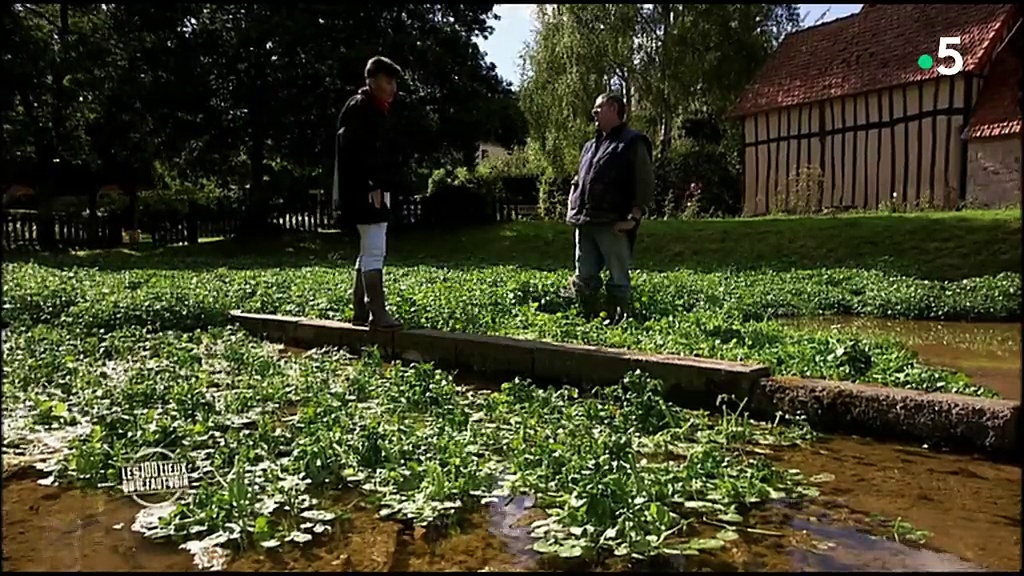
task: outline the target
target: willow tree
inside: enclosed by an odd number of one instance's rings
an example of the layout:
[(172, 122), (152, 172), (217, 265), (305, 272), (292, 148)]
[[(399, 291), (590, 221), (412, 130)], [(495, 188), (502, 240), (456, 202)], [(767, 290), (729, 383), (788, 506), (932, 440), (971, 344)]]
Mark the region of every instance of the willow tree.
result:
[(525, 78), (521, 91), (521, 102), (528, 121), (534, 151), (541, 156), (552, 174), (559, 175), (571, 174), (576, 169), (581, 144), (589, 137), (593, 129), (590, 113), (595, 97), (602, 92), (615, 89), (630, 99), (633, 92), (635, 30), (638, 7), (634, 5), (538, 5), (537, 14), (538, 26), (523, 55)]
[(653, 136), (660, 156), (668, 153), (680, 139), (682, 120), (694, 116), (721, 117), (784, 35), (799, 25), (797, 5), (664, 4), (658, 5), (609, 4), (605, 5), (538, 5), (535, 33), (523, 53), (524, 80), (521, 99), (530, 127), (530, 145), (552, 173), (562, 175), (574, 172), (582, 142), (591, 134), (589, 111), (595, 95), (610, 89), (622, 94), (631, 108), (631, 123)]

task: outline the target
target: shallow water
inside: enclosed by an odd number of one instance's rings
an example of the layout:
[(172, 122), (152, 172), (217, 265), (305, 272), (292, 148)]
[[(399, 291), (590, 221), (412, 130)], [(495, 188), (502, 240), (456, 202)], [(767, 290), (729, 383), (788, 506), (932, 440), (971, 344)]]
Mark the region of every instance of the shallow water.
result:
[[(900, 519), (917, 529), (932, 533), (923, 547), (947, 555), (910, 552), (916, 546), (876, 541), (872, 547), (861, 538), (839, 540), (833, 554), (835, 561), (851, 564), (842, 557), (857, 553), (853, 563), (879, 570), (964, 570), (963, 561), (978, 568), (993, 570), (1019, 570), (1021, 565), (1021, 468), (998, 464), (967, 456), (939, 453), (921, 448), (879, 443), (860, 438), (838, 437), (816, 443), (808, 449), (787, 451), (775, 457), (781, 465), (799, 469), (809, 476), (826, 473), (835, 479), (821, 485), (822, 498), (813, 506), (808, 518), (827, 513), (833, 523), (860, 526), (873, 523), (871, 515), (880, 515), (891, 520)], [(880, 528), (879, 532), (893, 536), (891, 528)], [(896, 554), (893, 545), (907, 549)]]
[(957, 370), (971, 377), (972, 381), (996, 391), (1002, 398), (1021, 401), (1021, 325), (1013, 323), (979, 323), (883, 319), (845, 316), (779, 319), (785, 324), (804, 328), (825, 329), (833, 326), (848, 327), (868, 335), (884, 335), (898, 338), (917, 352), (923, 362)]
[[(781, 465), (802, 470), (809, 477), (820, 475), (821, 498), (801, 504), (779, 503), (751, 514), (746, 525), (756, 532), (740, 531), (741, 537), (720, 551), (671, 561), (673, 568), (685, 570), (746, 571), (787, 571), (918, 570), (923, 571), (1020, 570), (1021, 469), (970, 458), (852, 438), (838, 438), (818, 442), (808, 448), (778, 449), (770, 457)], [(424, 571), (445, 570), (533, 570), (557, 567), (530, 549), (529, 524), (544, 515), (527, 496), (492, 504), (471, 516), (459, 533), (444, 537), (398, 523), (378, 520), (373, 512), (351, 501), (351, 517), (337, 524), (333, 533), (301, 548), (266, 553), (250, 552), (233, 559), (226, 568), (241, 571), (274, 570)], [(172, 544), (155, 543), (128, 529), (140, 506), (130, 499), (39, 485), (31, 469), (5, 479), (3, 494), (3, 568), (14, 570), (193, 570), (191, 555)], [(897, 531), (876, 516), (901, 521), (933, 534), (922, 546), (896, 539)], [(623, 567), (607, 564), (592, 569)]]
[(833, 543), (835, 548), (825, 548), (833, 553), (824, 553), (819, 550), (794, 550), (789, 555), (794, 567), (811, 571), (848, 572), (859, 571), (899, 571), (948, 572), (985, 571), (982, 567), (962, 560), (951, 554), (910, 547), (851, 529), (797, 518), (791, 526), (812, 536), (816, 541)]
[(520, 568), (528, 568), (535, 565), (540, 556), (537, 552), (532, 550), (534, 539), (529, 536), (531, 521), (543, 517), (543, 513), (533, 507), (535, 503), (534, 496), (521, 496), (512, 497), (506, 501), (499, 501), (491, 503), (487, 512), (489, 522), (488, 529), (490, 533), (496, 535), (502, 540), (503, 544), (516, 558), (515, 567)]

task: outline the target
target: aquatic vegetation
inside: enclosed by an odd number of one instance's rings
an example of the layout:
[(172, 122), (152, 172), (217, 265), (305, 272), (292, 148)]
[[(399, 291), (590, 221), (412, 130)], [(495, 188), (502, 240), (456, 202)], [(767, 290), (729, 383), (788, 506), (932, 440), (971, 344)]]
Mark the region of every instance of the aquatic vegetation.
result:
[[(1020, 275), (1009, 273), (954, 282), (927, 281), (857, 270), (715, 273), (678, 272), (636, 274), (636, 317), (616, 327), (585, 319), (564, 294), (566, 274), (501, 267), (456, 270), (421, 266), (389, 269), (389, 298), (392, 308), (409, 326), (521, 337), (770, 364), (776, 375), (868, 382), (920, 390), (992, 397), (994, 392), (973, 384), (962, 374), (921, 364), (913, 351), (894, 339), (852, 334), (847, 331), (802, 329), (778, 323), (776, 317), (845, 314), (914, 318), (1010, 319), (1020, 317)], [(349, 315), (351, 270), (331, 265), (281, 269), (258, 269), (259, 262), (239, 260), (236, 269), (104, 271), (78, 268), (61, 270), (30, 263), (4, 263), (4, 320), (14, 326), (50, 324), (107, 332), (127, 326), (145, 326), (155, 329), (193, 330), (227, 325), (229, 309), (343, 320)]]
[[(664, 553), (693, 554), (733, 539), (747, 509), (768, 500), (817, 494), (798, 472), (778, 469), (757, 453), (757, 446), (801, 443), (813, 437), (801, 423), (754, 423), (737, 414), (687, 411), (663, 401), (659, 383), (640, 373), (627, 375), (621, 386), (599, 390), (593, 397), (581, 397), (574, 388), (542, 388), (517, 379), (492, 392), (457, 385), (452, 375), (428, 365), (385, 364), (372, 351), (359, 360), (338, 350), (320, 349), (301, 356), (287, 354), (232, 327), (191, 332), (149, 331), (136, 326), (93, 336), (72, 329), (44, 325), (8, 331), (4, 346), (4, 454), (38, 452), (51, 457), (37, 466), (52, 473), (51, 482), (115, 490), (119, 469), (143, 448), (161, 447), (188, 465), (193, 490), (174, 507), (148, 511), (135, 528), (151, 536), (183, 540), (194, 553), (213, 546), (260, 549), (302, 544), (336, 530), (346, 511), (333, 496), (345, 490), (361, 490), (383, 517), (422, 525), (457, 526), (461, 518), (492, 499), (530, 493), (548, 516), (534, 524), (535, 549), (568, 557), (610, 554), (641, 558)], [(696, 538), (693, 524), (704, 517), (724, 526), (715, 538)], [(40, 436), (52, 440), (50, 447), (37, 444)]]
[[(174, 505), (144, 509), (132, 527), (152, 537), (180, 540), (202, 566), (224, 566), (224, 548), (259, 550), (302, 545), (343, 529), (348, 512), (338, 496), (355, 490), (386, 519), (451, 529), (483, 504), (528, 494), (546, 514), (529, 527), (535, 550), (564, 557), (649, 557), (666, 554), (697, 554), (737, 538), (750, 510), (769, 500), (814, 496), (816, 479), (771, 465), (758, 446), (801, 444), (814, 436), (799, 421), (753, 422), (737, 413), (689, 411), (664, 402), (659, 382), (637, 372), (587, 397), (570, 388), (541, 388), (517, 379), (492, 392), (459, 385), (453, 375), (428, 365), (386, 364), (372, 351), (360, 359), (329, 348), (296, 357), (231, 326), (229, 309), (339, 319), (348, 316), (350, 269), (331, 266), (265, 269), (239, 260), (237, 269), (139, 270), (56, 269), (30, 263), (4, 263), (3, 454), (31, 461), (52, 475), (44, 482), (117, 491), (121, 468), (143, 449), (162, 448), (187, 465), (191, 490)], [(922, 365), (908, 348), (893, 339), (862, 337), (847, 331), (799, 329), (774, 320), (786, 316), (847, 313), (893, 317), (1002, 319), (1020, 316), (1020, 275), (1010, 274), (950, 283), (930, 282), (853, 270), (700, 274), (692, 272), (636, 275), (637, 316), (616, 327), (585, 319), (562, 293), (566, 275), (504, 267), (461, 269), (415, 267), (390, 270), (391, 305), (408, 325), (767, 363), (779, 374), (874, 382), (917, 389), (992, 396), (957, 373)], [(897, 521), (892, 533), (905, 539), (919, 536)]]
[(909, 522), (900, 517), (893, 519), (884, 517), (877, 514), (872, 514), (869, 519), (885, 532), (885, 537), (889, 538), (898, 543), (905, 542), (909, 542), (915, 544), (924, 544), (932, 535), (930, 532), (916, 528)]

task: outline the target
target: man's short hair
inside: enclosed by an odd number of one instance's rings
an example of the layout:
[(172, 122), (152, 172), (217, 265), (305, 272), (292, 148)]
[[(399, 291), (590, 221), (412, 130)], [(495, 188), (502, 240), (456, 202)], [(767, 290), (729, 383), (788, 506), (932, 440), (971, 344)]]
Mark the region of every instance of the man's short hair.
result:
[(401, 78), (402, 74), (402, 69), (390, 59), (382, 56), (375, 56), (368, 61), (365, 70), (365, 78), (370, 79), (382, 75), (395, 79)]
[(612, 102), (616, 108), (616, 112), (619, 119), (621, 121), (625, 120), (626, 114), (626, 105), (623, 97), (616, 93), (604, 93), (598, 98), (604, 103)]

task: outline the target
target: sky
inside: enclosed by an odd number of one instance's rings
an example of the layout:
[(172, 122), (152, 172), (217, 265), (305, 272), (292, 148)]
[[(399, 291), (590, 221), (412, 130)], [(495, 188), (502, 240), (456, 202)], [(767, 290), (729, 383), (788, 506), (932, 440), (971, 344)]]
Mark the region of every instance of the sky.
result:
[[(494, 62), (500, 74), (515, 85), (519, 85), (519, 55), (524, 45), (530, 38), (535, 24), (532, 15), (535, 4), (497, 4), (495, 10), (501, 20), (490, 22), (496, 31), (486, 40), (477, 40), (487, 55), (488, 60)], [(858, 12), (862, 4), (799, 4), (801, 13), (804, 17), (804, 25), (812, 25), (825, 13), (824, 22)]]

